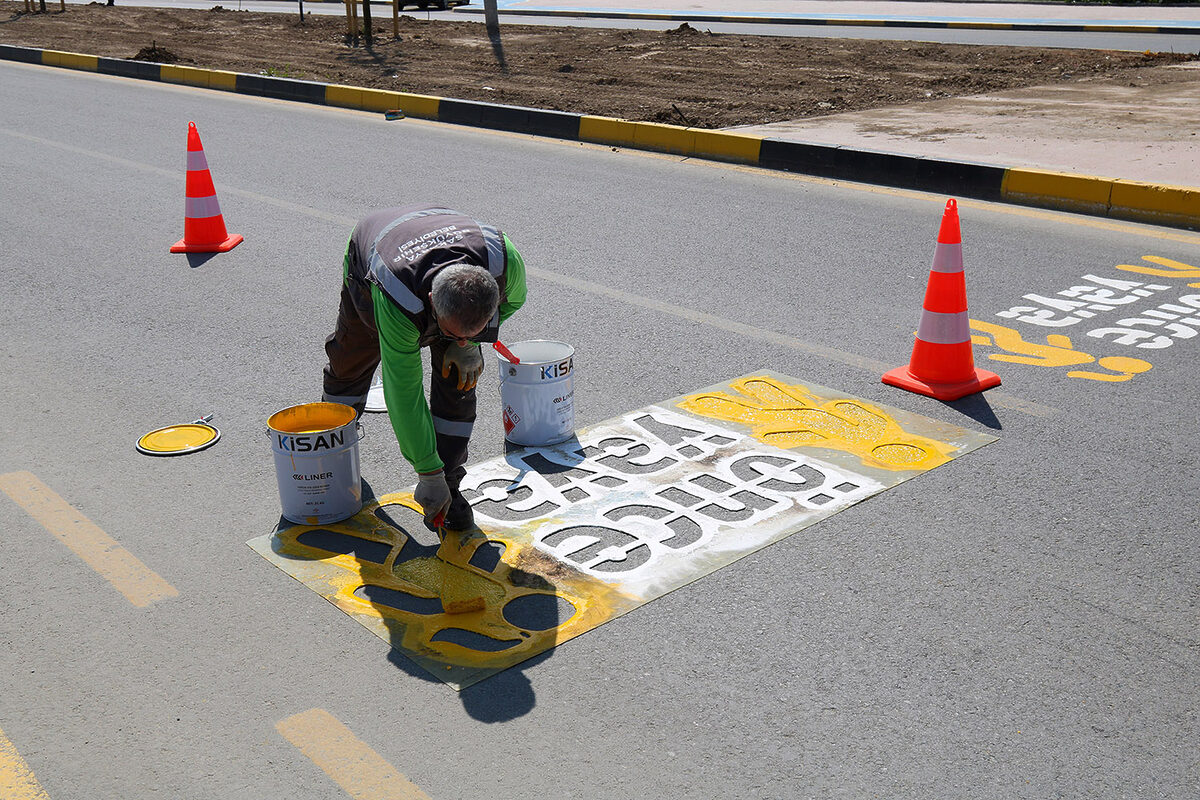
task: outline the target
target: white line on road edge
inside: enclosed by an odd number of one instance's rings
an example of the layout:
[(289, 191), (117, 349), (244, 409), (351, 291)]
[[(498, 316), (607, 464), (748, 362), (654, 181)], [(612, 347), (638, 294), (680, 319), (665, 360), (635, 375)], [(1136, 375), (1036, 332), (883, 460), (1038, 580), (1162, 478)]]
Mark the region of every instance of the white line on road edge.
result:
[[(667, 314), (736, 334), (814, 355), (882, 375), (895, 366), (851, 353), (680, 306), (651, 300), (592, 282), (526, 266), (527, 272), (540, 278), (581, 291)], [(358, 220), (218, 183), (218, 191), (235, 195), (350, 228), (356, 224)], [(38, 143), (137, 169), (145, 170), (177, 179), (179, 173), (26, 134), (6, 128), (0, 128), (0, 132)], [(1039, 417), (1050, 417), (1061, 413), (1058, 409), (1000, 392), (990, 391), (985, 396), (1001, 407)], [(1141, 233), (1136, 227), (1104, 222), (1093, 227)], [(712, 163), (713, 166), (776, 174), (765, 169)], [(886, 189), (888, 194), (906, 194), (905, 190)], [(802, 180), (807, 177), (783, 173), (788, 177)], [(1028, 216), (1050, 216), (1038, 211)], [(1174, 238), (1170, 233), (1163, 233), (1160, 238)], [(923, 197), (927, 195), (913, 192), (913, 197)], [(824, 179), (806, 178), (814, 181), (829, 182)], [(883, 191), (886, 187), (866, 187)]]
[[(528, 273), (544, 280), (578, 290), (684, 319), (750, 338), (835, 361), (881, 375), (896, 366), (780, 333), (698, 311), (694, 309), (651, 299), (581, 279), (561, 275), (526, 266)], [(1000, 392), (988, 391), (985, 397), (1002, 407), (1040, 417), (1051, 417), (1061, 412), (1057, 409)]]

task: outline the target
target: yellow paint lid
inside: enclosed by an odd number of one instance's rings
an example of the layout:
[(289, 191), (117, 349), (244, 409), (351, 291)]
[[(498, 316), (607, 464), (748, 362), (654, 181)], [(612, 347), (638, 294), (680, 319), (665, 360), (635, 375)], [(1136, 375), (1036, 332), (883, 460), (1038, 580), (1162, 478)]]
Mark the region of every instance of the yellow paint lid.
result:
[(200, 422), (163, 427), (147, 433), (138, 440), (136, 448), (139, 452), (149, 455), (179, 455), (198, 451), (215, 444), (220, 437), (219, 429)]

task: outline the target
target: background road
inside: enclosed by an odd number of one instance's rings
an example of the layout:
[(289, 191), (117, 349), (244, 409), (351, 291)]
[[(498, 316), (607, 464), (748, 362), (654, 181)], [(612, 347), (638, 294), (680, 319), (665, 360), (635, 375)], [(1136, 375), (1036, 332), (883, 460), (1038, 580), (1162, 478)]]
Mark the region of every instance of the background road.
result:
[[(673, 0), (651, 0), (631, 8), (621, 3), (608, 7), (592, 3), (555, 2), (551, 0), (500, 2), (501, 24), (538, 25), (663, 30), (677, 28), (682, 22), (672, 19), (590, 18), (579, 13), (627, 11), (656, 14), (745, 16), (739, 21), (698, 21), (688, 16), (691, 26), (720, 33), (828, 38), (855, 38), (973, 44), (1192, 53), (1200, 52), (1200, 33), (1146, 33), (1105, 31), (1003, 30), (935, 27), (938, 20), (979, 18), (1013, 21), (1059, 17), (1061, 23), (1112, 16), (1115, 23), (1152, 25), (1200, 25), (1200, 12), (1190, 8), (1146, 7), (1141, 8), (1019, 4), (868, 2), (857, 0), (818, 3), (800, 0), (775, 4), (743, 0), (706, 0), (682, 4)], [(754, 20), (772, 16), (828, 17), (835, 13), (852, 19), (923, 18), (935, 21), (930, 27), (888, 27), (869, 25), (768, 24)], [(402, 13), (424, 19), (469, 20), (482, 21), (482, 3), (477, 2), (446, 11), (418, 10), (413, 0), (407, 0)], [(238, 0), (225, 6), (231, 9), (298, 15), (298, 3), (275, 0)], [(120, 5), (209, 9), (218, 4), (212, 0), (119, 0)], [(305, 13), (345, 15), (344, 3), (306, 2)], [(371, 6), (372, 17), (386, 32), (392, 13), (392, 4), (375, 1)], [(555, 15), (520, 14), (522, 8), (535, 10), (556, 9)], [(92, 0), (70, 0), (82, 4)]]
[[(1101, 357), (1142, 357), (1154, 368), (1124, 383), (1067, 378), (1068, 369), (978, 359), (1005, 380), (999, 390), (949, 405), (882, 386), (880, 372), (907, 361), (944, 198), (540, 139), (3, 62), (0, 66), (3, 280), (0, 475), (29, 471), (178, 592), (138, 608), (7, 497), (0, 496), (0, 676), (0, 729), (51, 798), (337, 798), (349, 795), (276, 726), (319, 708), (432, 798), (827, 797), (1195, 797), (1198, 683), (1196, 410), (1198, 337), (1146, 351), (1068, 331), (1077, 348)], [(505, 339), (562, 338), (576, 345), (578, 426), (765, 368), (1000, 437), (998, 441), (862, 503), (459, 695), (412, 670), (375, 636), (244, 546), (274, 527), (280, 510), (264, 422), (273, 411), (318, 397), (323, 340), (334, 320), (341, 252), (356, 218), (377, 207), (416, 200), (442, 201), (509, 232), (530, 266), (530, 302), (504, 328)], [(1170, 285), (1138, 308), (1189, 296), (1188, 279), (1139, 277), (1115, 266), (1200, 261), (1197, 234), (964, 201), (963, 235), (972, 318), (1017, 327), (996, 313), (1079, 285), (1087, 275)], [(246, 238), (232, 253), (193, 261), (166, 252), (181, 235), (187, 121), (197, 121), (229, 230)], [(214, 448), (187, 457), (155, 460), (133, 450), (142, 432), (212, 412), (224, 436)], [(380, 495), (414, 483), (382, 417), (372, 416), (363, 445), (364, 477)], [(484, 381), (472, 463), (503, 452), (492, 371)]]

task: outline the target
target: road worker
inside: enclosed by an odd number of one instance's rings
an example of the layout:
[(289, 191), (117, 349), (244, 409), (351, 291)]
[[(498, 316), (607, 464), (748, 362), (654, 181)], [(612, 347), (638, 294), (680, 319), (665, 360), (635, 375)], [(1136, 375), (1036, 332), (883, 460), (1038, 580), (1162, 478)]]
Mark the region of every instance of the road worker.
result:
[[(328, 364), (324, 371), (322, 400), (347, 404), (362, 414), (374, 372), (381, 362), (383, 390), (389, 418), (403, 456), (419, 475), (414, 497), (421, 507), (427, 527), (463, 531), (475, 527), (471, 507), (459, 492), (476, 412), (476, 386), (484, 364), (479, 342), (497, 342), (499, 325), (521, 307), (526, 298), (525, 266), (516, 248), (502, 232), (461, 213), (437, 206), (415, 205), (378, 210), (361, 220), (353, 231), (345, 253), (339, 311), (335, 329), (325, 342)], [(430, 348), (431, 375), (428, 404), (423, 389), (422, 347)]]

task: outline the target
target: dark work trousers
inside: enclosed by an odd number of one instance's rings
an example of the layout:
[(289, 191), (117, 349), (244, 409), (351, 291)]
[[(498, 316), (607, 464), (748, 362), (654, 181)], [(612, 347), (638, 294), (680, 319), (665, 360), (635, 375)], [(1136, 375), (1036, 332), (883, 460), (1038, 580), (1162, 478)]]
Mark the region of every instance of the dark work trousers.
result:
[[(361, 413), (365, 403), (373, 375), (381, 360), (379, 340), (370, 285), (352, 276), (342, 286), (336, 328), (324, 344), (328, 359), (323, 378), (323, 399), (352, 406)], [(456, 491), (465, 473), (469, 440), (476, 415), (476, 390), (462, 391), (457, 388), (459, 376), (453, 367), (448, 378), (442, 378), (443, 360), (450, 341), (425, 335), (422, 342), (429, 340), (431, 368), (429, 403), (434, 425), (437, 453), (443, 462), (447, 484)]]

